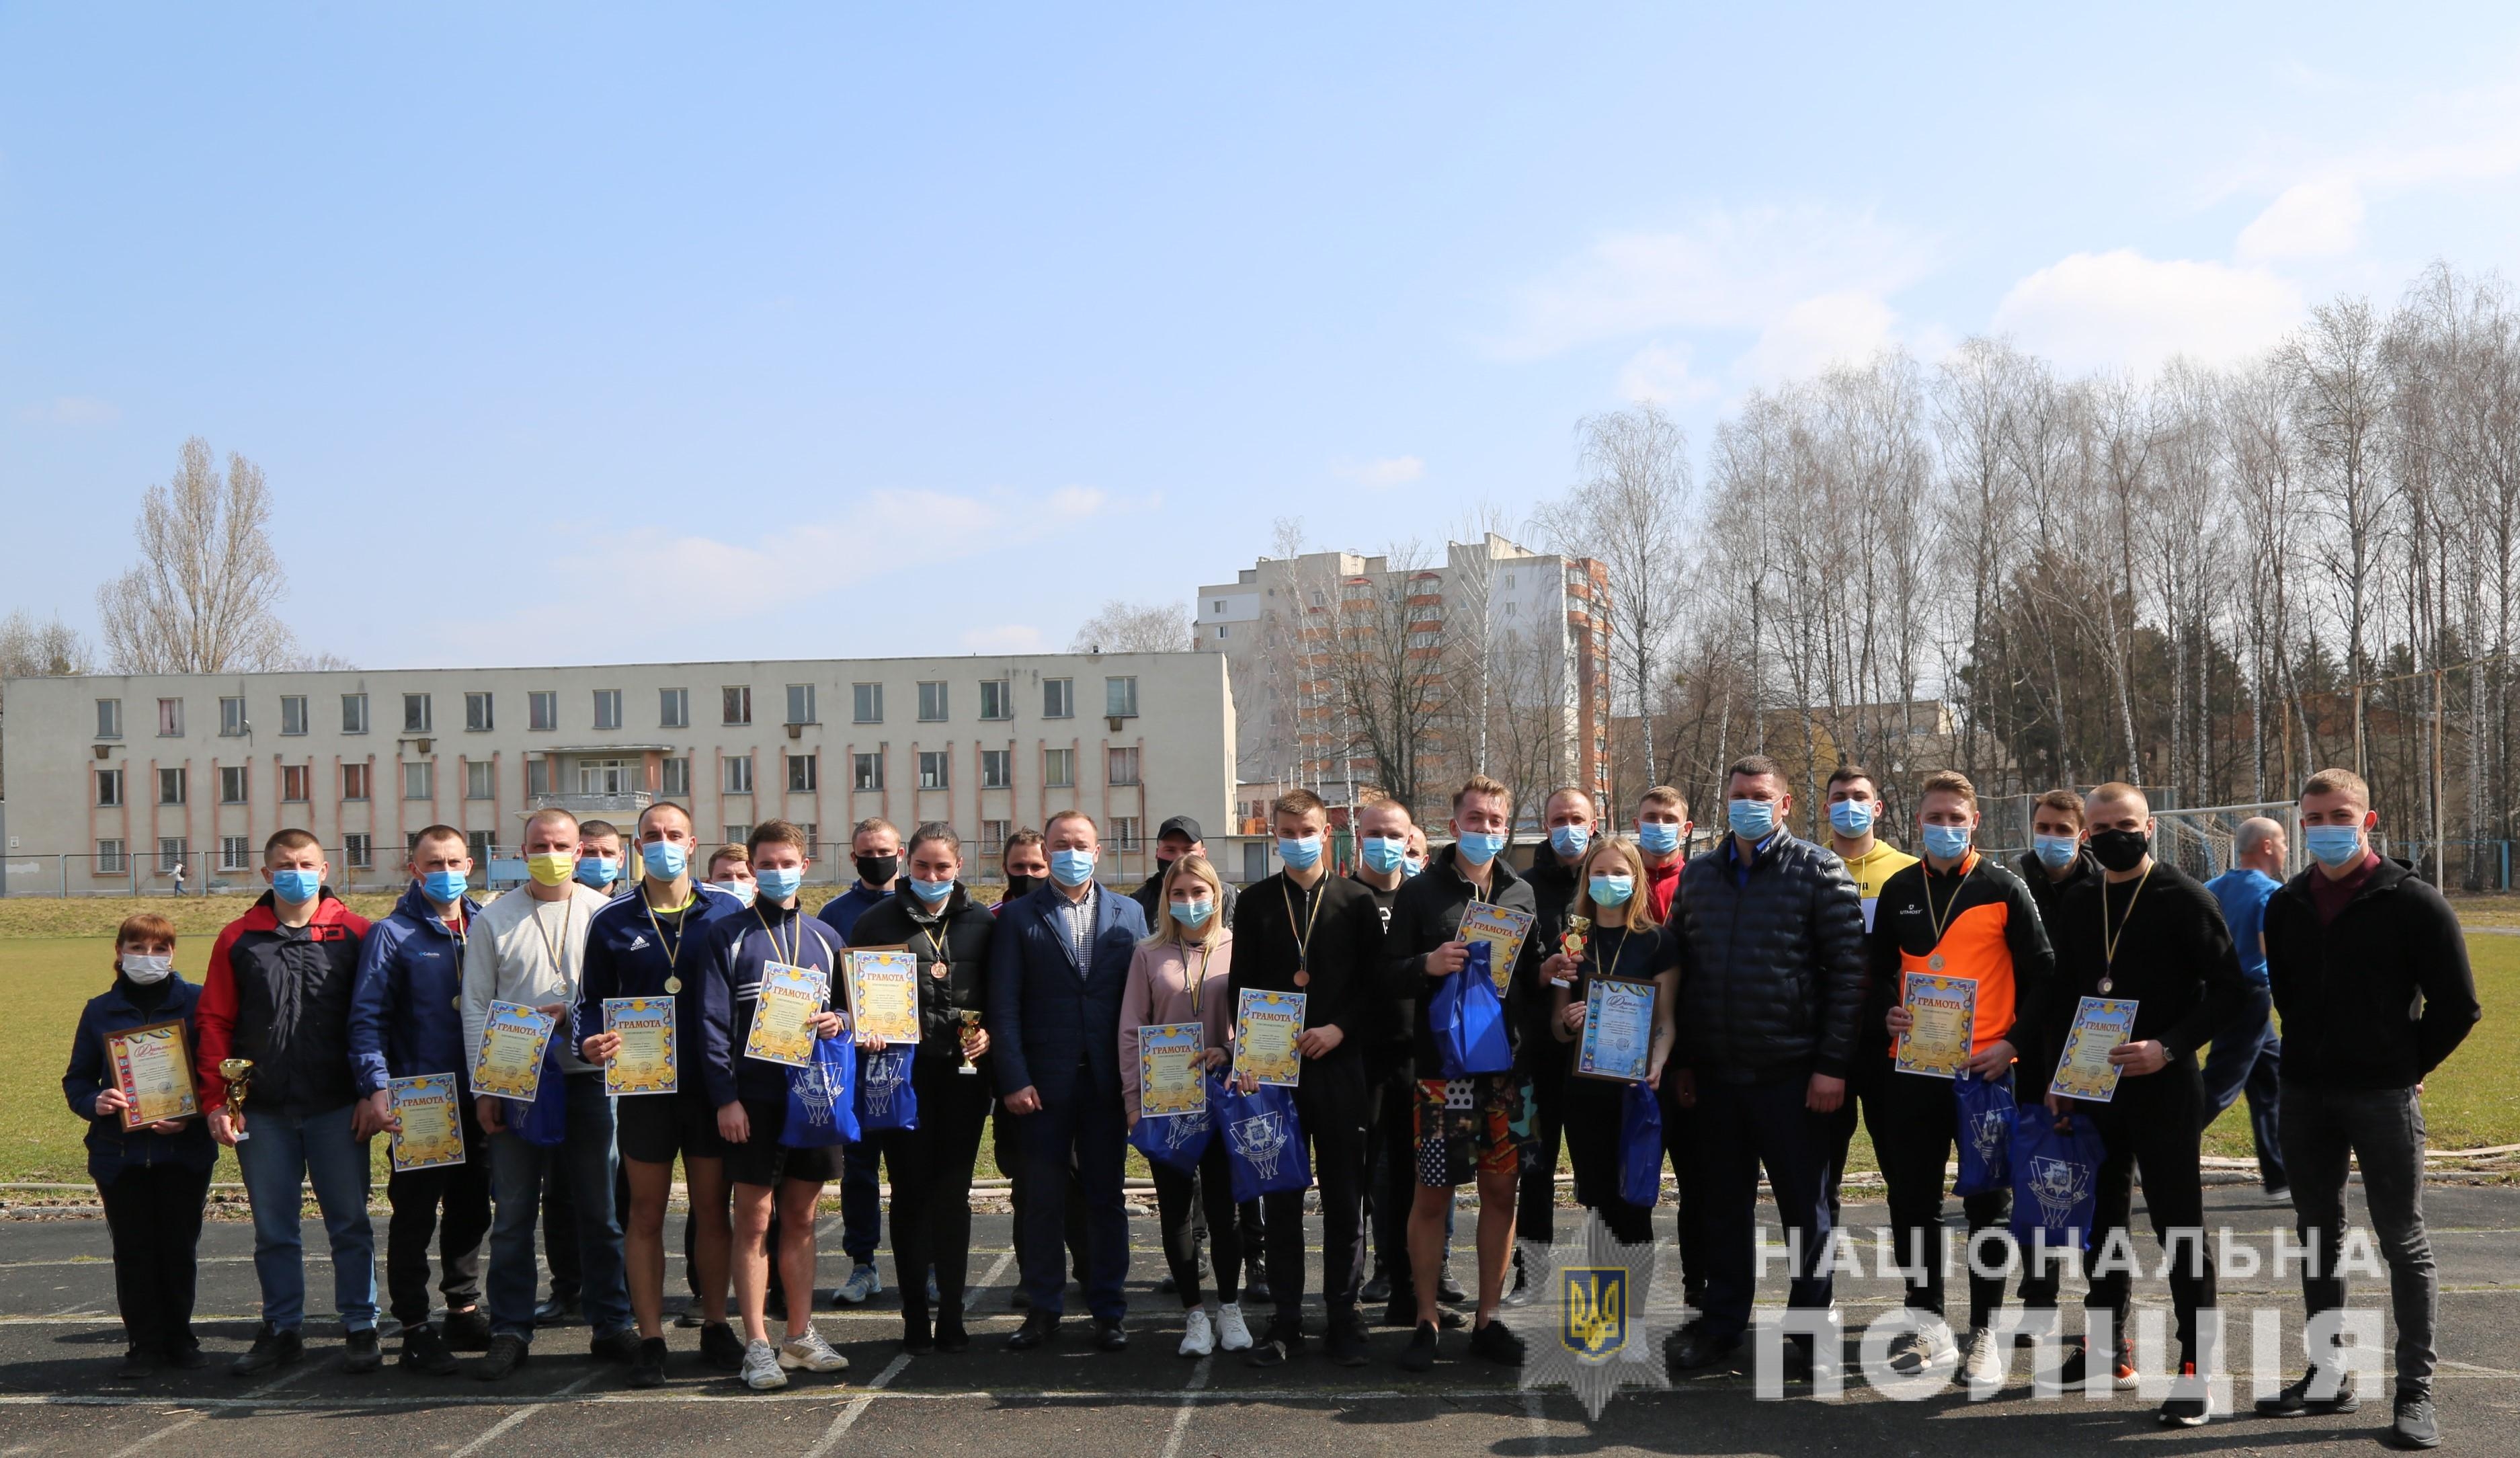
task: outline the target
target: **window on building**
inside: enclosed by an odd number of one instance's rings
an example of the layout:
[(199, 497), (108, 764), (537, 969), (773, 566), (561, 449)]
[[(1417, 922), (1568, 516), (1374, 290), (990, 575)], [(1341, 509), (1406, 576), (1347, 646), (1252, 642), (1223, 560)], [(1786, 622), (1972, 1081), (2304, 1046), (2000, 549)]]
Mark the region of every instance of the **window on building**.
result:
[(947, 684), (942, 681), (922, 681), (918, 684), (919, 719), (922, 721), (942, 721), (948, 718), (948, 706)]
[(171, 767), (162, 767), (158, 770), (158, 802), (161, 805), (180, 805), (185, 803), (187, 796), (187, 770), (183, 766)]
[(428, 694), (404, 694), (402, 698), (403, 706), (403, 734), (427, 734), (432, 732), (433, 717), (431, 696)]
[(727, 725), (749, 725), (752, 721), (751, 700), (749, 686), (725, 686), (722, 691), (722, 722)]
[(875, 752), (860, 752), (852, 755), (852, 788), (856, 791), (880, 791), (883, 787), (883, 767), (881, 754)]
[(689, 728), (689, 696), (687, 688), (665, 688), (659, 690), (659, 728)]
[(342, 797), (345, 800), (365, 801), (371, 798), (371, 766), (365, 763), (350, 763), (341, 765)]
[(122, 734), (121, 702), (117, 699), (101, 699), (96, 701), (96, 737), (100, 739), (120, 739)]
[(528, 729), (534, 732), (549, 732), (558, 730), (558, 695), (556, 691), (528, 691)]
[(1010, 832), (1010, 821), (1003, 819), (983, 819), (981, 823), (981, 842), (979, 852), (984, 857), (996, 857), (1002, 853)]
[(741, 845), (747, 843), (753, 826), (746, 823), (730, 823), (723, 826), (724, 834), (723, 843)]
[(1106, 751), (1106, 783), (1115, 786), (1136, 785), (1140, 783), (1140, 751), (1135, 747), (1113, 747)]
[(660, 776), (659, 795), (670, 797), (687, 797), (690, 794), (690, 760), (688, 756), (664, 756), (660, 762)]
[(467, 732), (475, 733), (489, 732), (494, 728), (492, 694), (485, 691), (470, 691), (465, 694), (466, 720), (465, 727)]
[(306, 802), (311, 800), (312, 765), (285, 765), (280, 768), (281, 798), (283, 802)]
[(1010, 681), (1004, 680), (983, 680), (978, 684), (979, 704), (979, 717), (983, 720), (1006, 720), (1012, 718), (1012, 704)]
[(308, 699), (303, 696), (283, 696), (280, 701), (281, 726), (280, 733), (284, 736), (303, 736), (309, 733)]
[(242, 872), (253, 869), (249, 838), (245, 836), (223, 836), (220, 840), (219, 869), (223, 872)]
[(1074, 750), (1062, 748), (1046, 750), (1044, 756), (1045, 787), (1056, 789), (1074, 788)]
[(169, 873), (186, 864), (189, 855), (187, 841), (182, 838), (159, 838), (158, 843), (158, 869), (161, 874)]
[(923, 751), (919, 753), (919, 787), (923, 790), (948, 789), (950, 755), (945, 752)]
[(169, 698), (158, 700), (158, 732), (160, 737), (181, 737), (184, 731), (182, 700)]
[(402, 763), (402, 797), (407, 800), (427, 800), (433, 797), (433, 760), (416, 760)]
[(787, 714), (785, 723), (801, 725), (818, 723), (816, 715), (815, 684), (787, 684), (786, 689)]
[(496, 763), (488, 760), (467, 760), (466, 765), (466, 798), (476, 800), (489, 800), (496, 798)]
[(787, 789), (791, 793), (814, 793), (818, 787), (818, 754), (807, 753), (787, 755)]
[(1218, 623), (1216, 627), (1216, 637), (1220, 640), (1226, 639), (1229, 635), (1229, 624)]
[(1060, 719), (1073, 717), (1074, 711), (1073, 680), (1069, 678), (1049, 678), (1043, 680), (1044, 696), (1044, 718)]
[(125, 843), (119, 839), (102, 839), (97, 842), (95, 872), (100, 875), (117, 875), (126, 873)]
[(852, 722), (863, 724), (880, 723), (882, 719), (882, 685), (878, 683), (854, 683), (852, 687)]
[(350, 833), (343, 836), (344, 860), (350, 868), (363, 870), (374, 868), (373, 836), (363, 833)]
[(103, 769), (95, 772), (96, 803), (99, 807), (116, 807), (123, 804), (123, 771), (119, 769)]
[(550, 778), (551, 762), (547, 757), (531, 757), (526, 760), (526, 793), (529, 798), (548, 796), (551, 792)]
[(980, 754), (980, 789), (1005, 789), (1010, 787), (1012, 777), (1011, 764), (1012, 752), (1005, 750), (981, 750)]
[(346, 735), (365, 735), (369, 728), (368, 696), (362, 692), (341, 695), (341, 732)]
[(241, 804), (248, 802), (248, 776), (247, 766), (238, 765), (234, 766), (219, 766), (220, 802), (224, 804)]
[(495, 856), (497, 848), (492, 832), (484, 830), (474, 830), (467, 833), (468, 849), (474, 860), (477, 868), (486, 868), (487, 862)]
[(1106, 690), (1105, 714), (1112, 717), (1135, 717), (1138, 713), (1137, 677), (1132, 675), (1106, 677)]
[(1124, 851), (1133, 851), (1141, 848), (1142, 837), (1142, 819), (1136, 816), (1113, 816), (1110, 821), (1110, 833), (1117, 849)]
[(619, 689), (598, 689), (593, 692), (593, 728), (600, 730), (616, 730), (622, 727), (622, 697)]
[(723, 762), (722, 794), (750, 794), (752, 790), (752, 761), (749, 755), (725, 758)]

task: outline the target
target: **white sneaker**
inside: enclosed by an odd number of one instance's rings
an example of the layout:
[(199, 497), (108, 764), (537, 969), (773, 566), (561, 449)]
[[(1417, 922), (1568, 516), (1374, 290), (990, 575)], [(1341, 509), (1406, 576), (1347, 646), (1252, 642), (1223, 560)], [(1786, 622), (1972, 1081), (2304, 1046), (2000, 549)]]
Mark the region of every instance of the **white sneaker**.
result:
[(1237, 1302), (1221, 1304), (1215, 1315), (1214, 1322), (1218, 1335), (1218, 1346), (1227, 1351), (1239, 1351), (1251, 1349), (1253, 1339)]
[(1913, 1332), (1904, 1335), (1893, 1344), (1890, 1358), (1893, 1369), (1909, 1373), (1928, 1370), (1953, 1359), (1957, 1352), (1957, 1341), (1947, 1322), (1939, 1317), (1928, 1316)]
[(883, 1289), (876, 1266), (870, 1262), (855, 1265), (843, 1285), (833, 1291), (833, 1299), (842, 1304), (861, 1305)]
[(1989, 1327), (1972, 1328), (1968, 1334), (1963, 1371), (1965, 1381), (1974, 1388), (1987, 1390), (2000, 1387), (2007, 1375), (2002, 1347)]
[(1192, 1308), (1186, 1313), (1185, 1332), (1179, 1347), (1179, 1354), (1185, 1357), (1205, 1357), (1212, 1353), (1216, 1344), (1216, 1336), (1209, 1316), (1205, 1308)]
[(753, 1390), (774, 1390), (788, 1386), (788, 1379), (783, 1370), (779, 1352), (767, 1341), (754, 1341), (747, 1344), (741, 1374), (743, 1381)]
[(789, 1337), (776, 1354), (778, 1365), (786, 1369), (829, 1373), (846, 1370), (849, 1364), (846, 1356), (832, 1349), (810, 1323), (802, 1335)]

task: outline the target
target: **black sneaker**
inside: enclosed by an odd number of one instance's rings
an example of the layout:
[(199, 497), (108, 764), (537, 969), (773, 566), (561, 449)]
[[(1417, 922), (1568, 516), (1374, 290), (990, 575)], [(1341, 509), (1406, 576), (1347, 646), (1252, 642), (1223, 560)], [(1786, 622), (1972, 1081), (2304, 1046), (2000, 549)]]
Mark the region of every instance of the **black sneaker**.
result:
[(726, 1322), (707, 1322), (702, 1325), (699, 1344), (701, 1357), (709, 1366), (730, 1373), (741, 1372), (745, 1354), (745, 1344)]
[(592, 1337), (589, 1344), (590, 1354), (599, 1360), (627, 1365), (637, 1361), (642, 1342), (635, 1328), (624, 1328)]
[(1469, 1294), (1447, 1270), (1441, 1277), (1438, 1287), (1438, 1296), (1439, 1301), (1459, 1304), (1470, 1299)]
[(1257, 1368), (1270, 1368), (1283, 1365), (1302, 1350), (1303, 1339), (1298, 1322), (1282, 1319), (1273, 1320), (1246, 1356), (1246, 1365)]
[(939, 1316), (934, 1329), (933, 1338), (935, 1350), (949, 1354), (967, 1351), (971, 1343), (962, 1317), (958, 1314)]
[(2412, 1449), (2428, 1449), (2439, 1446), (2440, 1436), (2435, 1407), (2427, 1393), (2401, 1390), (2395, 1399), (2391, 1440), (2397, 1446)]
[(2349, 1376), (2338, 1375), (2332, 1396), (2317, 1397), (2311, 1395), (2319, 1373), (2314, 1369), (2272, 1396), (2257, 1399), (2254, 1410), (2261, 1417), (2291, 1418), (2309, 1415), (2347, 1415), (2359, 1411), (2359, 1396)]
[(162, 1354), (162, 1364), (170, 1369), (188, 1371), (202, 1369), (209, 1365), (209, 1357), (197, 1343), (187, 1343)]
[(432, 1325), (425, 1322), (405, 1328), (398, 1362), (402, 1367), (432, 1375), (446, 1375), (455, 1372), (460, 1364), (457, 1357), (444, 1339)]
[[(2085, 1384), (2088, 1370), (2088, 1344), (2078, 1342), (2070, 1349), (2052, 1378), (2047, 1380), (2050, 1386), (2061, 1389), (2079, 1387)], [(2132, 1343), (2121, 1338), (2111, 1366), (2110, 1381), (2114, 1390), (2132, 1390), (2139, 1385), (2139, 1376), (2134, 1364)]]
[(375, 1372), (382, 1365), (378, 1333), (372, 1328), (345, 1333), (345, 1353), (341, 1371), (348, 1374), (363, 1375)]
[(298, 1330), (277, 1331), (266, 1323), (260, 1327), (250, 1348), (232, 1365), (231, 1372), (240, 1377), (260, 1376), (295, 1362), (303, 1356), (302, 1340)]
[(660, 1337), (641, 1340), (630, 1365), (628, 1385), (636, 1389), (651, 1389), (664, 1386), (667, 1343)]
[(462, 1312), (450, 1311), (437, 1325), (448, 1349), (458, 1353), (487, 1351), (491, 1337), (490, 1323), (486, 1310), (478, 1304)]
[(1242, 1305), (1255, 1309), (1273, 1304), (1274, 1297), (1265, 1275), (1256, 1264), (1247, 1268), (1246, 1278), (1239, 1292), (1239, 1300)]
[(2173, 1381), (2171, 1393), (2158, 1408), (2158, 1418), (2165, 1427), (2201, 1427), (2209, 1421), (2209, 1407), (2206, 1393), (2192, 1361), (2182, 1362), (2180, 1375)]
[(1701, 1322), (1693, 1322), (1685, 1326), (1666, 1341), (1664, 1353), (1667, 1364), (1674, 1371), (1693, 1370), (1713, 1365), (1735, 1353), (1741, 1344), (1741, 1339), (1737, 1334), (1727, 1337), (1718, 1335)]
[(156, 1374), (159, 1365), (157, 1356), (137, 1346), (127, 1349), (114, 1374), (114, 1381), (127, 1382), (144, 1380)]
[(514, 1334), (500, 1334), (493, 1337), (487, 1352), (472, 1365), (472, 1375), (482, 1381), (500, 1381), (507, 1378), (527, 1361), (530, 1347), (524, 1339)]
[(1411, 1339), (1398, 1360), (1398, 1364), (1403, 1370), (1415, 1373), (1429, 1372), (1436, 1363), (1438, 1344), (1438, 1333), (1434, 1323), (1418, 1323)]
[(1387, 1273), (1378, 1270), (1361, 1287), (1358, 1299), (1367, 1304), (1386, 1302), (1391, 1297), (1391, 1282)]
[(682, 1311), (675, 1319), (673, 1324), (676, 1329), (686, 1330), (700, 1329), (704, 1324), (704, 1318), (698, 1305), (695, 1303)]
[(1326, 1353), (1334, 1364), (1345, 1367), (1361, 1367), (1369, 1362), (1369, 1339), (1363, 1319), (1352, 1309), (1331, 1312), (1325, 1342)]
[(1526, 1350), (1524, 1342), (1500, 1321), (1493, 1319), (1473, 1329), (1468, 1347), (1473, 1355), (1505, 1365), (1521, 1365), (1525, 1360)]

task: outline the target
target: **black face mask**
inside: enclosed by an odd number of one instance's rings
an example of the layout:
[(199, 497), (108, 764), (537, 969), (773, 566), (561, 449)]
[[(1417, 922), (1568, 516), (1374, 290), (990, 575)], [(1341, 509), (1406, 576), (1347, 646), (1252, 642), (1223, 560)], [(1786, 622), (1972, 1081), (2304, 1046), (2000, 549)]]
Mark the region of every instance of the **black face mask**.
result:
[(1003, 900), (1012, 900), (1030, 893), (1046, 883), (1046, 878), (1010, 873), (1007, 878), (1007, 886)]
[(2143, 832), (2112, 829), (2093, 833), (2088, 840), (2094, 857), (2103, 868), (2115, 872), (2131, 871), (2140, 863), (2148, 852), (2148, 838)]
[(887, 886), (897, 878), (899, 871), (899, 859), (897, 855), (867, 855), (855, 857), (854, 863), (863, 883), (869, 886), (879, 887)]

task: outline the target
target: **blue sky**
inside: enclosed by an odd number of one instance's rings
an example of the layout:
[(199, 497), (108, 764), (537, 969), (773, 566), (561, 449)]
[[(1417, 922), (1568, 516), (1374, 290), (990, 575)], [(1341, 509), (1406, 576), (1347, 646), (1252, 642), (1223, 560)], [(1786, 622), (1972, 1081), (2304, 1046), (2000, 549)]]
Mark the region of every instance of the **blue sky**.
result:
[(1389, 7), (1232, 14), (1215, 7), (0, 7), (0, 493), (13, 540), (0, 602), (94, 626), (94, 586), (128, 565), (138, 501), (195, 433), (266, 468), (299, 637), (368, 666), (1058, 648), (1103, 598), (1182, 599), (1266, 549), (1273, 517), (1299, 514), (1319, 546), (1433, 540), (1476, 499), (1520, 513), (1566, 483), (1577, 419), (1641, 395), (1666, 400), (1698, 442), (1742, 390), (1899, 341), (1930, 359), (1967, 334), (2000, 329), (2080, 370), (2245, 354), (2341, 289), (2392, 298), (2430, 257), (2511, 273), (2520, 208), (2520, 12), (2444, 6), (2373, 20), (2363, 6), (1953, 8)]

